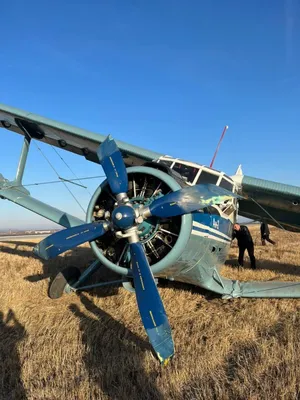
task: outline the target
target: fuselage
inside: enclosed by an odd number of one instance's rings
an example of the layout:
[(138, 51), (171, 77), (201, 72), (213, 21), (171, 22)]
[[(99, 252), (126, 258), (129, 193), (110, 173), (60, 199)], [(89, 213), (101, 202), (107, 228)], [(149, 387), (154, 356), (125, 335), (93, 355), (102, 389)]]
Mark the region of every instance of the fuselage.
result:
[[(233, 224), (235, 223), (237, 212), (237, 202), (235, 197), (227, 196), (223, 196), (207, 202), (207, 206), (195, 212), (172, 218), (146, 219), (139, 227), (139, 237), (143, 244), (149, 264), (155, 277), (186, 282), (206, 288), (212, 278), (217, 272), (226, 259), (231, 242)], [(235, 192), (235, 185), (233, 180), (222, 172), (201, 165), (167, 157), (163, 157), (147, 165), (131, 167), (127, 168), (127, 172), (129, 185), (128, 196), (134, 207), (146, 206), (155, 198), (165, 195), (171, 191), (179, 190), (187, 185), (191, 186), (202, 183), (216, 185), (230, 192)], [(127, 276), (130, 272), (130, 260), (129, 251), (125, 244), (113, 234), (91, 243), (91, 247), (101, 263), (119, 274)], [(95, 192), (88, 207), (87, 218), (88, 223), (102, 217), (104, 211), (113, 212), (115, 203), (107, 189), (107, 183), (105, 180)]]
[[(214, 270), (219, 270), (226, 260), (231, 243), (233, 226), (236, 221), (237, 215), (237, 200), (233, 198), (223, 203), (208, 207), (198, 212), (192, 213), (193, 220), (192, 227), (188, 244), (182, 255), (181, 259), (170, 268), (162, 274), (171, 279), (196, 284), (200, 286), (207, 286), (207, 280), (211, 278)], [(161, 157), (157, 162), (166, 164), (172, 169), (184, 177), (187, 185), (194, 185), (204, 183), (211, 183), (224, 188), (232, 192), (236, 192), (236, 187), (234, 181), (223, 172), (195, 163), (168, 157)]]

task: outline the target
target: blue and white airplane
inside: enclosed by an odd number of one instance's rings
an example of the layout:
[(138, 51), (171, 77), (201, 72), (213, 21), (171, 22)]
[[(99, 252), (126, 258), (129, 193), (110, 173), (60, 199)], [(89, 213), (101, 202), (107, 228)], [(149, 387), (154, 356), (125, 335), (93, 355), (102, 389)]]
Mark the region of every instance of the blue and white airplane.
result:
[[(0, 105), (0, 126), (24, 136), (24, 142), (15, 179), (8, 180), (0, 176), (0, 196), (32, 211), (66, 228), (42, 240), (34, 249), (37, 255), (47, 260), (88, 241), (96, 259), (83, 273), (74, 267), (65, 269), (56, 276), (49, 288), (49, 296), (56, 299), (66, 292), (74, 292), (108, 284), (122, 283), (125, 288), (135, 293), (142, 321), (159, 360), (164, 364), (174, 355), (174, 347), (169, 322), (157, 288), (157, 277), (184, 282), (196, 285), (219, 294), (224, 298), (245, 297), (300, 297), (300, 285), (293, 282), (241, 282), (222, 277), (220, 271), (227, 257), (231, 242), (233, 226), (239, 215), (257, 220), (264, 218), (267, 222), (288, 230), (298, 230), (300, 226), (299, 210), (300, 188), (245, 176), (239, 167), (236, 175), (230, 177), (223, 172), (195, 163), (153, 152), (103, 136), (4, 105)], [(89, 161), (100, 164), (107, 178), (98, 188), (91, 198), (84, 221), (33, 198), (23, 186), (22, 181), (30, 145), (33, 139), (82, 156)], [(105, 266), (120, 275), (120, 280), (84, 285), (85, 281), (101, 266)]]

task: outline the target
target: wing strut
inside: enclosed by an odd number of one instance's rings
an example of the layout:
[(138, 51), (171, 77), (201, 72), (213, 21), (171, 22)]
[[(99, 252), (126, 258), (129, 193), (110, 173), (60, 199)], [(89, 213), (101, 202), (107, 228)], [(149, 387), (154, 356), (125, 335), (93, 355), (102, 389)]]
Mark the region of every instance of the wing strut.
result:
[[(68, 228), (80, 225), (84, 222), (80, 219), (44, 203), (30, 196), (30, 192), (22, 185), (22, 182), (26, 165), (32, 137), (23, 126), (24, 125), (18, 124), (19, 128), (23, 130), (24, 134), (24, 141), (20, 157), (15, 179), (11, 181), (4, 178), (0, 173), (0, 199), (6, 199), (48, 219), (64, 227)], [(60, 181), (66, 185), (64, 181), (59, 177)]]
[(23, 184), (22, 183), (24, 173), (28, 155), (31, 141), (31, 137), (30, 137), (27, 135), (25, 135), (22, 149), (18, 166), (16, 175), (15, 182), (19, 185)]
[[(21, 164), (21, 178), (22, 178), (24, 171), (30, 143), (32, 137), (31, 135), (23, 124), (19, 123), (19, 126), (23, 131), (25, 135), (24, 143), (20, 159), (20, 162), (19, 167)], [(60, 179), (60, 177), (57, 171), (51, 162), (48, 158), (44, 153), (40, 147), (35, 141), (34, 143), (37, 148), (48, 163), (59, 179)], [(77, 198), (73, 193), (66, 183), (63, 179), (62, 182), (68, 191), (81, 209), (85, 215), (86, 211), (85, 210)], [(29, 140), (27, 147), (26, 146), (26, 137), (28, 141)], [(19, 181), (15, 182), (19, 184)], [(18, 171), (19, 173), (19, 168)]]

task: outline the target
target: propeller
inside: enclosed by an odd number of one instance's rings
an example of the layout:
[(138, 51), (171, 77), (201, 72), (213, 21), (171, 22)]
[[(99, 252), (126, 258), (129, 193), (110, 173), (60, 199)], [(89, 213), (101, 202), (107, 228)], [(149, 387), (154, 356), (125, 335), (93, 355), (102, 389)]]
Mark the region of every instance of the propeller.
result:
[(144, 216), (154, 216), (164, 218), (182, 215), (193, 212), (211, 205), (220, 203), (233, 197), (240, 197), (222, 188), (211, 184), (199, 184), (194, 186), (190, 186), (173, 192), (168, 194), (153, 201), (148, 208), (143, 210)]
[(35, 254), (45, 260), (49, 260), (66, 251), (70, 249), (78, 246), (88, 241), (94, 240), (103, 235), (109, 228), (109, 224), (105, 222), (103, 223), (95, 222), (93, 223), (85, 224), (62, 230), (51, 235), (47, 237), (35, 246), (33, 250)]
[(134, 281), (134, 286), (139, 310), (142, 321), (151, 343), (156, 352), (161, 363), (166, 363), (170, 357), (174, 352), (174, 346), (172, 338), (171, 330), (167, 316), (161, 299), (151, 270), (146, 256), (142, 244), (138, 242), (130, 244), (130, 250), (132, 262), (132, 269)]
[(216, 203), (237, 196), (230, 192), (214, 185), (204, 184), (184, 188), (155, 199), (149, 206), (136, 209), (132, 206), (127, 195), (128, 187), (128, 178), (125, 163), (115, 141), (109, 135), (104, 142), (98, 147), (97, 154), (100, 162), (107, 177), (107, 180), (112, 192), (117, 197), (117, 204), (110, 217), (110, 221), (94, 222), (63, 230), (47, 237), (34, 248), (34, 252), (40, 257), (47, 260), (56, 256), (83, 243), (92, 241), (105, 234), (108, 230), (113, 229), (119, 237), (127, 238), (129, 242), (135, 291), (139, 312), (144, 326), (150, 341), (161, 363), (165, 365), (174, 356), (174, 345), (170, 325), (142, 244), (139, 239), (138, 230), (139, 224), (149, 217), (154, 216), (163, 218), (187, 214)]
[(105, 173), (110, 187), (113, 194), (117, 195), (121, 193), (127, 193), (128, 189), (128, 180), (126, 168), (123, 160), (122, 155), (117, 146), (115, 142), (110, 135), (109, 135), (103, 143), (98, 147), (97, 154), (100, 163)]

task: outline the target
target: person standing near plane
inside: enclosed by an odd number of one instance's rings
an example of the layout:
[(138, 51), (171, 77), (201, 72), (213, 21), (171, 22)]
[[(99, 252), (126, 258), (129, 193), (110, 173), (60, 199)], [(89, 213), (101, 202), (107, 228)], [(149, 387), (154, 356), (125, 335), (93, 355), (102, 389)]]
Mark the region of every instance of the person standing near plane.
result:
[(233, 230), (232, 240), (237, 239), (239, 249), (239, 253), (238, 262), (240, 266), (243, 266), (244, 262), (244, 255), (246, 248), (250, 259), (252, 269), (256, 269), (256, 260), (254, 254), (254, 245), (252, 237), (250, 232), (247, 226), (238, 224), (236, 223)]
[(266, 244), (266, 241), (270, 242), (273, 246), (274, 245), (277, 243), (270, 239), (269, 234), (270, 236), (270, 231), (267, 223), (263, 220), (261, 223), (260, 229), (261, 233), (261, 241), (263, 246), (267, 245)]

